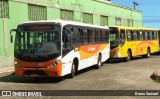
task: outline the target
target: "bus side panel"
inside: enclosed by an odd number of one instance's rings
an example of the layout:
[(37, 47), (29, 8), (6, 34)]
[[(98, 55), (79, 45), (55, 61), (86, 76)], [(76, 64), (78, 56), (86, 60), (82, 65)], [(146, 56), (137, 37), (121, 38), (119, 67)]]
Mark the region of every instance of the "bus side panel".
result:
[(153, 41), (142, 41), (141, 44), (140, 42), (138, 46), (142, 46), (142, 51), (144, 51), (140, 54), (142, 55), (147, 54), (147, 49), (149, 46), (151, 53), (157, 52), (155, 51), (159, 50), (157, 49), (158, 47), (157, 43)]
[(83, 69), (91, 66), (97, 64), (98, 56), (99, 53), (103, 54), (102, 55), (102, 62), (106, 61), (109, 57), (110, 45), (108, 44), (99, 44), (95, 45), (87, 45), (81, 46), (78, 48), (74, 48), (79, 50), (73, 50), (66, 55), (62, 58), (62, 76), (66, 75), (71, 73), (71, 69), (74, 58), (78, 58), (79, 63), (78, 66), (78, 70), (82, 70)]
[(133, 56), (143, 55), (147, 53), (147, 48), (150, 47), (151, 53), (157, 52), (158, 50), (158, 45), (156, 41), (134, 41), (130, 42), (126, 42), (126, 44), (124, 46), (119, 48), (119, 49), (121, 56), (122, 57), (126, 57), (126, 54), (129, 49), (131, 49), (132, 53), (132, 57)]
[(98, 56), (100, 52), (102, 56), (102, 62), (106, 61), (109, 57), (110, 45), (108, 44), (98, 44), (96, 45), (91, 45), (81, 46), (80, 49), (80, 61), (79, 70), (82, 70), (80, 69), (86, 68), (93, 65), (97, 64)]
[(158, 52), (159, 50), (159, 43), (158, 38), (156, 41), (152, 41), (156, 44), (154, 45), (153, 46), (153, 47), (151, 51), (151, 53)]

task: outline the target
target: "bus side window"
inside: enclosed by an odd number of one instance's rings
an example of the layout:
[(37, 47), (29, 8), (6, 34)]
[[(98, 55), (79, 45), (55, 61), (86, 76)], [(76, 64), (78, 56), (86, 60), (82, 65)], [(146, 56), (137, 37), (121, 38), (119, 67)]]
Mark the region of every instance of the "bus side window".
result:
[(145, 40), (145, 32), (144, 31), (142, 32), (143, 36), (143, 40)]
[(84, 44), (83, 35), (83, 29), (79, 28), (78, 30), (80, 34), (80, 44)]
[(142, 40), (143, 40), (143, 31), (139, 31), (139, 39)]
[(109, 30), (105, 30), (106, 36), (106, 42), (110, 43), (109, 42), (109, 37), (110, 31)]
[(157, 31), (154, 31), (155, 36), (155, 40), (157, 40), (158, 34), (157, 36)]
[(103, 43), (106, 42), (106, 33), (104, 29), (102, 31), (102, 41)]
[(148, 31), (148, 39), (150, 40), (154, 39), (152, 37), (152, 31)]
[(97, 43), (100, 43), (101, 41), (101, 33), (99, 29), (97, 29)]
[[(160, 30), (158, 30), (158, 34), (159, 42), (160, 42)], [(160, 43), (159, 43), (159, 44), (160, 44)]]
[(86, 28), (83, 28), (83, 38), (84, 44), (88, 44), (88, 32)]
[(92, 31), (91, 29), (87, 29), (88, 37), (88, 43), (91, 44), (92, 42), (92, 37), (91, 39)]
[(133, 40), (136, 41), (138, 40), (138, 34), (137, 36), (138, 31), (136, 30), (134, 30), (133, 33)]
[(72, 31), (70, 27), (66, 26), (65, 28), (64, 26), (63, 35), (63, 48), (66, 49), (71, 48), (71, 37)]
[(140, 40), (141, 40), (140, 37), (140, 31), (137, 31), (137, 39)]
[(126, 40), (125, 35), (125, 30), (120, 30), (120, 43), (125, 43), (125, 38)]
[(94, 30), (95, 34), (95, 42), (98, 43), (98, 31), (96, 30)]
[(73, 27), (73, 33), (71, 39), (72, 37), (72, 42), (73, 46), (79, 45), (80, 43), (80, 37), (79, 28), (77, 27)]
[(153, 40), (157, 40), (157, 32), (155, 31), (152, 32)]
[(132, 41), (132, 37), (131, 30), (127, 30), (127, 39), (128, 41)]
[(144, 36), (144, 40), (148, 40), (148, 31), (145, 30), (143, 34)]
[(103, 34), (101, 29), (100, 31), (99, 38), (100, 42), (103, 42)]
[(95, 30), (91, 30), (91, 43), (95, 43)]

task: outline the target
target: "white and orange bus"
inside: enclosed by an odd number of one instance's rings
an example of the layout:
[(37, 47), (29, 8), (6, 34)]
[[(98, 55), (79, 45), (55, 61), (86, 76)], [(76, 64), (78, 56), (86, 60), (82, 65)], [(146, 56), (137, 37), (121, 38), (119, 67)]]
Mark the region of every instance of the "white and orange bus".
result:
[[(52, 20), (54, 21), (47, 21), (29, 22), (20, 24), (17, 28), (18, 29), (12, 29), (11, 32), (16, 32), (15, 42), (14, 49), (14, 56), (15, 58), (14, 63), (15, 71), (15, 75), (22, 76), (45, 77), (59, 77), (64, 76), (70, 73), (70, 77), (74, 77), (76, 72), (83, 69), (91, 66), (94, 65), (99, 69), (102, 64), (102, 62), (106, 61), (109, 57), (110, 51), (109, 32), (109, 28), (100, 26), (86, 24), (70, 21), (56, 20)], [(11, 34), (11, 42), (13, 42), (13, 37)]]
[(155, 52), (159, 51), (159, 44), (158, 31), (157, 29), (149, 28), (142, 28), (130, 27), (116, 26), (114, 27), (109, 27), (110, 29), (110, 39), (111, 47), (110, 58), (124, 58), (126, 62), (127, 61), (131, 61), (130, 60), (132, 57), (142, 55), (142, 56), (147, 58), (150, 57), (150, 54)]

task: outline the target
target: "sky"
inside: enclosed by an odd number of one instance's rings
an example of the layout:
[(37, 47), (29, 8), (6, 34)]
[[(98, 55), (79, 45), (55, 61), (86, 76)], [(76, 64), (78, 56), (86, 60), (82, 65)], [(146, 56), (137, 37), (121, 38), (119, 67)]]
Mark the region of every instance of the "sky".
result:
[(132, 1), (133, 3), (133, 1), (139, 4), (140, 5), (136, 6), (136, 9), (142, 11), (143, 23), (143, 27), (153, 28), (157, 28), (160, 29), (160, 0), (112, 0), (112, 3), (124, 6), (131, 8), (134, 8)]

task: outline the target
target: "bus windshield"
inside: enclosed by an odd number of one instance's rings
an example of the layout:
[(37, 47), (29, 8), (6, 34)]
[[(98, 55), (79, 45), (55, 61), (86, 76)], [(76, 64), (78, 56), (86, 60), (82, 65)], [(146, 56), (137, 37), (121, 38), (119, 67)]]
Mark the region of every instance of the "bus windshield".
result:
[[(57, 26), (52, 26), (52, 28), (48, 30), (49, 29), (43, 28), (43, 26), (39, 27), (43, 29), (39, 29), (34, 30), (34, 28), (29, 28), (32, 30), (27, 31), (23, 30), (23, 29), (17, 32), (15, 42), (15, 55), (19, 58), (23, 60), (25, 60), (24, 59), (29, 61), (34, 60), (35, 62), (35, 58), (40, 61), (53, 58), (59, 55), (60, 55), (61, 47), (61, 41), (60, 43), (61, 38), (60, 31), (61, 31), (60, 26), (56, 25)], [(19, 27), (22, 28), (24, 27)], [(44, 29), (46, 30), (43, 30)]]
[(111, 49), (113, 47), (117, 47), (119, 44), (119, 37), (118, 28), (114, 27), (110, 27), (110, 37)]

